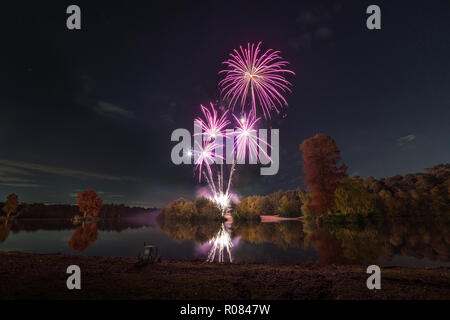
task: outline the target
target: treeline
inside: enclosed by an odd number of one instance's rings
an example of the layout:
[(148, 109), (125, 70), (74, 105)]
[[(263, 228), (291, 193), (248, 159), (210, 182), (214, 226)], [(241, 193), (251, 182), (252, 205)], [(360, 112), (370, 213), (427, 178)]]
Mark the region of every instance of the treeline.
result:
[[(79, 207), (76, 205), (60, 205), (56, 204), (50, 205), (42, 204), (36, 203), (38, 204), (21, 204), (18, 206), (16, 216), (20, 219), (70, 219), (80, 213)], [(108, 204), (110, 205), (105, 205), (101, 208), (98, 216), (102, 218), (126, 218), (137, 217), (143, 214), (146, 214), (157, 209), (155, 208), (148, 209), (137, 207), (130, 207), (123, 205), (118, 205)], [(0, 204), (1, 207), (4, 204)]]
[[(398, 175), (388, 178), (377, 179), (370, 177), (363, 179), (357, 176), (342, 178), (334, 191), (334, 204), (321, 219), (327, 222), (358, 224), (362, 217), (372, 214), (384, 214), (389, 216), (450, 214), (450, 164), (440, 164), (431, 168), (425, 169), (425, 173), (408, 174), (404, 176)], [(259, 215), (278, 215), (282, 217), (316, 216), (310, 209), (309, 205), (312, 201), (310, 193), (300, 189), (286, 191), (280, 190), (264, 197), (257, 195), (241, 199), (240, 203), (232, 205), (233, 220), (259, 220)], [(329, 216), (343, 216), (334, 218)]]
[(231, 205), (231, 211), (234, 220), (251, 220), (260, 221), (260, 215), (278, 215), (282, 217), (298, 217), (302, 215), (301, 209), (303, 205), (309, 201), (306, 193), (300, 189), (285, 191), (279, 190), (269, 195), (264, 196), (256, 195), (241, 199), (239, 203)]
[(221, 211), (214, 202), (204, 197), (200, 197), (193, 201), (188, 201), (182, 198), (174, 201), (168, 204), (161, 212), (158, 219), (163, 220), (202, 220), (206, 219), (215, 220), (223, 220)]
[(391, 215), (424, 214), (435, 214), (450, 213), (450, 164), (440, 164), (431, 168), (425, 169), (425, 173), (408, 174), (404, 176), (398, 175), (388, 178), (379, 179), (379, 180), (369, 177), (364, 180), (364, 184), (375, 197), (376, 201), (376, 207), (379, 212), (387, 212)]
[(303, 170), (308, 191), (311, 202), (305, 207), (306, 211), (319, 216), (335, 213), (346, 214), (367, 214), (373, 212), (384, 212), (392, 215), (420, 213), (433, 214), (450, 212), (450, 164), (441, 164), (432, 168), (426, 169), (425, 173), (410, 174), (403, 176), (398, 175), (393, 177), (377, 180), (372, 177), (363, 180), (358, 177), (349, 177), (346, 172), (347, 168), (344, 164), (340, 165), (340, 152), (332, 138), (323, 134), (318, 134), (300, 143), (300, 147), (302, 151), (303, 163)]

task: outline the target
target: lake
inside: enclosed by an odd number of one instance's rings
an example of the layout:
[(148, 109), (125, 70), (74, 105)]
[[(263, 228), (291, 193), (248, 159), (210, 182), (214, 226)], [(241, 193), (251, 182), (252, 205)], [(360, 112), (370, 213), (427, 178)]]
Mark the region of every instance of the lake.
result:
[(360, 264), (365, 265), (376, 264), (383, 266), (450, 267), (450, 230), (447, 219), (400, 218), (383, 221), (380, 225), (361, 228), (347, 228), (315, 229), (301, 221), (286, 221), (275, 223), (244, 223), (239, 224), (212, 222), (203, 223), (169, 222), (158, 223), (154, 216), (148, 216), (137, 219), (105, 220), (76, 227), (68, 220), (34, 220), (30, 219), (16, 220), (0, 227), (0, 251), (16, 251), (34, 253), (59, 253), (77, 255), (135, 257), (142, 251), (144, 243), (157, 246), (163, 258), (168, 259), (197, 260), (239, 263), (295, 263), (316, 262), (324, 264)]

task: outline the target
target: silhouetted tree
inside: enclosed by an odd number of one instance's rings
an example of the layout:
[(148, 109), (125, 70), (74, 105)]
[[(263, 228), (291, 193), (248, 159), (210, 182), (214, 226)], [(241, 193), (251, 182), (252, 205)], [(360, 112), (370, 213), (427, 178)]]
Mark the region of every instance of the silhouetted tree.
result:
[(340, 152), (334, 141), (330, 136), (323, 134), (316, 134), (314, 137), (307, 139), (301, 143), (300, 147), (303, 153), (303, 170), (306, 175), (306, 183), (311, 194), (311, 203), (306, 207), (312, 212), (316, 214), (322, 214), (330, 211), (335, 206), (335, 191), (339, 184), (340, 180), (346, 176), (346, 167), (344, 164), (337, 168), (337, 164), (340, 160)]
[(100, 211), (103, 205), (103, 201), (102, 200), (93, 190), (89, 189), (77, 195), (78, 202), (79, 206), (79, 210), (84, 213), (84, 218), (87, 216), (91, 216), (96, 217)]

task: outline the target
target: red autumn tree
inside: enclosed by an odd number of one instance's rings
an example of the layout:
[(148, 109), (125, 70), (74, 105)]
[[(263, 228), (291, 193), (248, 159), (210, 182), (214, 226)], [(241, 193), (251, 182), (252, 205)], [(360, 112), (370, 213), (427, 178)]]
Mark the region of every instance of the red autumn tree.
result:
[(305, 140), (299, 145), (303, 153), (303, 170), (306, 175), (305, 181), (311, 194), (311, 202), (306, 208), (316, 214), (323, 214), (330, 211), (335, 206), (335, 191), (339, 184), (340, 180), (346, 176), (346, 171), (347, 167), (344, 164), (337, 168), (337, 164), (340, 160), (340, 152), (334, 141), (330, 136), (323, 134), (316, 134), (315, 136)]
[(18, 196), (15, 194), (13, 193), (7, 196), (7, 199), (2, 209), (6, 214), (7, 215), (7, 219), (9, 219), (9, 216), (16, 211), (19, 205), (18, 200)]
[(94, 217), (98, 216), (99, 212), (103, 205), (103, 201), (102, 200), (93, 190), (89, 189), (77, 195), (78, 203), (80, 212), (84, 212), (84, 218), (86, 218), (86, 216), (92, 216)]

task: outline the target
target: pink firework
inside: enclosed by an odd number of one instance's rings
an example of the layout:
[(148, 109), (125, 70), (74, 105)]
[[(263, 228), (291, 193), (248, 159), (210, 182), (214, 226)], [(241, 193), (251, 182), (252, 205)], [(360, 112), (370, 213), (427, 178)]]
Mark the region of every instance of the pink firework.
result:
[(260, 118), (256, 118), (253, 114), (248, 115), (250, 116), (244, 115), (239, 120), (234, 114), (233, 116), (238, 123), (238, 125), (234, 133), (236, 137), (236, 140), (234, 148), (236, 151), (238, 159), (245, 159), (246, 155), (247, 149), (249, 150), (249, 155), (250, 159), (256, 160), (258, 157), (258, 152), (262, 152), (269, 160), (270, 158), (266, 151), (260, 145), (264, 145), (267, 147), (271, 147), (267, 142), (257, 136), (257, 131), (255, 127)]
[(295, 74), (294, 72), (286, 68), (288, 62), (282, 59), (278, 52), (271, 49), (262, 54), (260, 49), (261, 41), (257, 45), (248, 43), (246, 50), (240, 45), (240, 51), (234, 49), (230, 59), (222, 62), (228, 67), (218, 73), (225, 73), (225, 78), (218, 82), (222, 93), (225, 99), (230, 99), (230, 106), (234, 109), (235, 105), (240, 102), (243, 113), (247, 100), (250, 100), (250, 113), (256, 117), (256, 109), (257, 103), (261, 107), (265, 119), (270, 118), (271, 111), (274, 110), (279, 114), (279, 108), (288, 104), (282, 93), (291, 91), (289, 87), (291, 83), (287, 81), (283, 75), (284, 73)]
[(206, 137), (206, 141), (209, 141), (219, 136), (223, 136), (222, 132), (225, 128), (231, 122), (227, 119), (228, 113), (228, 109), (219, 117), (217, 112), (214, 107), (213, 103), (210, 103), (211, 110), (204, 106), (200, 105), (204, 118), (199, 117), (196, 119), (200, 124), (203, 133), (201, 134)]
[(223, 157), (214, 154), (215, 150), (221, 146), (215, 142), (204, 143), (201, 146), (197, 141), (196, 143), (197, 148), (194, 148), (194, 151), (197, 155), (197, 159), (195, 162), (196, 168), (199, 174), (199, 183), (201, 180), (201, 175), (204, 167), (207, 171), (206, 173), (212, 178), (212, 173), (211, 164), (213, 164), (216, 156), (223, 159)]

